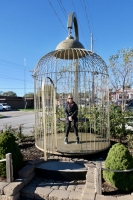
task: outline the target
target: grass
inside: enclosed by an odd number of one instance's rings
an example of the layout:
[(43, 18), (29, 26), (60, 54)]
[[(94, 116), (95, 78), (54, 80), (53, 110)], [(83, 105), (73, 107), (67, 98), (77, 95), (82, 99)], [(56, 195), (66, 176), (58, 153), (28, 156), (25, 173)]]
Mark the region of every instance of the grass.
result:
[(1, 115), (0, 114), (0, 119), (5, 117)]
[(27, 109), (19, 109), (20, 111), (29, 112), (31, 111), (34, 112), (34, 108), (29, 108)]

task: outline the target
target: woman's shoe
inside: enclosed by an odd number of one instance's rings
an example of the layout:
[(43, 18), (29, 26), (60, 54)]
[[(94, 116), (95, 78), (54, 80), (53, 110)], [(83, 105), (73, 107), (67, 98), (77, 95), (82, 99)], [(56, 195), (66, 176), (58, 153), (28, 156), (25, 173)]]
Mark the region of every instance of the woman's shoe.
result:
[(65, 137), (64, 142), (66, 144), (68, 144), (68, 139), (69, 138)]
[(76, 144), (79, 144), (80, 143), (79, 138), (80, 137), (76, 137)]

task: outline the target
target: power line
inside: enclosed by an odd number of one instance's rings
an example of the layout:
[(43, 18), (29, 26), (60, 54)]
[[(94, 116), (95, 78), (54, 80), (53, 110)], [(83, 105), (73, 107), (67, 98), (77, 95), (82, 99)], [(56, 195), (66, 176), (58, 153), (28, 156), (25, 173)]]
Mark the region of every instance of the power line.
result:
[[(5, 65), (16, 68), (23, 69), (24, 67), (25, 66), (17, 63), (12, 62), (2, 59), (0, 59), (0, 64)], [(28, 68), (28, 70), (31, 70), (31, 68)]]
[(85, 3), (85, 1), (83, 0), (84, 7), (87, 19), (88, 25), (90, 32), (91, 33), (90, 23), (89, 22), (89, 18), (87, 13), (87, 9)]
[(16, 63), (12, 62), (2, 59), (0, 59), (0, 61), (8, 63), (22, 67), (23, 67), (23, 65)]
[(68, 18), (67, 13), (63, 5), (62, 0), (60, 0), (61, 3), (65, 13), (66, 13), (66, 18), (67, 16)]
[[(25, 81), (21, 79), (13, 78), (5, 75), (1, 75), (0, 73), (0, 77), (5, 79), (9, 79), (22, 81), (24, 82)], [(32, 83), (34, 82), (28, 81), (26, 82)]]
[[(5, 66), (6, 67), (15, 68), (19, 70), (23, 70), (24, 69), (24, 65), (23, 68), (21, 67), (14, 66), (7, 64), (3, 63), (5, 64), (1, 63), (0, 64), (0, 68), (4, 67)], [(26, 71), (30, 71), (32, 69), (26, 69)]]
[[(92, 26), (94, 31), (93, 31), (95, 36), (96, 36), (94, 26), (92, 22), (93, 22), (92, 19), (90, 10), (88, 5), (88, 1), (86, 1), (87, 6), (90, 14), (89, 14), (91, 21)], [(96, 39), (94, 44), (93, 42), (93, 47), (94, 45), (95, 44), (97, 40)], [(94, 46), (93, 48), (95, 49)], [(93, 39), (93, 41), (94, 41), (94, 40)]]
[(82, 1), (83, 1), (83, 10), (85, 10), (85, 15), (86, 17), (89, 30), (90, 34), (91, 44), (90, 46), (92, 52), (93, 49), (93, 44), (94, 40), (93, 39), (93, 35), (91, 30), (90, 25), (88, 14), (86, 5), (85, 1), (86, 0), (82, 0), (81, 3), (82, 5)]
[[(80, 21), (79, 22), (80, 28), (82, 32), (84, 39), (86, 43), (87, 47), (89, 47), (89, 46), (85, 37), (83, 30), (81, 26)], [(75, 8), (73, 0), (71, 0), (73, 7), (76, 13), (76, 8)]]
[[(23, 90), (25, 88), (1, 88), (0, 86), (0, 89), (22, 89)], [(29, 89), (35, 89), (33, 88), (26, 88)]]
[(61, 1), (61, 0), (60, 1), (58, 0), (58, 2), (64, 14), (66, 19), (67, 19), (67, 14), (65, 9)]
[(49, 1), (51, 0), (48, 0), (50, 4), (56, 15), (58, 19), (62, 25), (66, 32), (67, 32), (66, 29), (63, 24), (57, 13), (54, 8), (51, 2)]

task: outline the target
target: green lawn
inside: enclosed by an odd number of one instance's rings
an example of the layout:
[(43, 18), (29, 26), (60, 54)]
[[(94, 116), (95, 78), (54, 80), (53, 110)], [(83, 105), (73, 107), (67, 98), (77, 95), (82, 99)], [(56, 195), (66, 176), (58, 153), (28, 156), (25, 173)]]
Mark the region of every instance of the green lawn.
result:
[(20, 111), (29, 112), (31, 111), (34, 112), (34, 109), (32, 107), (31, 109), (29, 108), (27, 109), (19, 109)]

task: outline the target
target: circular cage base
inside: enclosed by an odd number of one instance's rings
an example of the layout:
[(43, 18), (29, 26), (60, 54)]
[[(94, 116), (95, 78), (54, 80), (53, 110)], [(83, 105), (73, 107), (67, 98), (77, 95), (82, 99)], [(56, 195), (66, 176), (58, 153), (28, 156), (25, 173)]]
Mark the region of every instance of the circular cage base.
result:
[[(98, 153), (107, 149), (110, 147), (110, 142), (100, 135), (87, 133), (89, 134), (83, 133), (79, 134), (80, 142), (78, 145), (76, 142), (76, 138), (75, 134), (71, 132), (68, 137), (68, 144), (65, 144), (64, 141), (64, 133), (58, 133), (57, 136), (57, 149), (56, 147), (54, 151), (50, 149), (52, 149), (52, 144), (51, 142), (47, 143), (47, 153), (54, 154), (54, 155), (73, 156), (87, 155), (94, 154)], [(36, 143), (36, 147), (42, 151), (44, 151), (43, 146), (43, 138), (42, 140), (38, 139)]]

